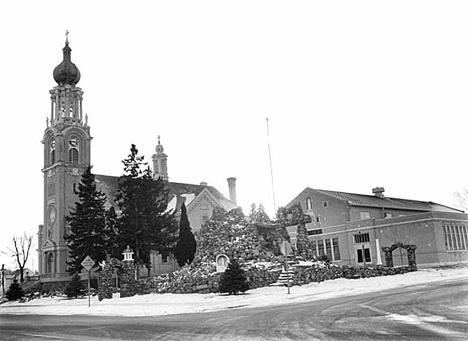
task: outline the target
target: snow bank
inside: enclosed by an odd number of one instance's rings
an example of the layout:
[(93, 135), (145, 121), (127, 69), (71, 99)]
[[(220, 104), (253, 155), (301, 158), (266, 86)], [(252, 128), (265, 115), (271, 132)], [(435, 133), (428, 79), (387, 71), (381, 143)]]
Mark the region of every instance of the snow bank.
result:
[(248, 291), (245, 295), (233, 296), (214, 294), (151, 294), (125, 298), (120, 298), (116, 294), (113, 299), (100, 301), (95, 297), (91, 297), (91, 307), (88, 307), (88, 298), (69, 300), (65, 298), (48, 298), (38, 299), (23, 303), (15, 302), (7, 302), (0, 305), (0, 314), (32, 314), (55, 315), (71, 315), (78, 314), (112, 316), (149, 316), (188, 313), (198, 313), (236, 308), (248, 308), (311, 301), (328, 298), (361, 294), (408, 286), (421, 285), (443, 281), (468, 280), (468, 268), (461, 268), (457, 269), (426, 269), (395, 276), (357, 279), (339, 279), (290, 288), (292, 293), (288, 296), (286, 287), (266, 287)]

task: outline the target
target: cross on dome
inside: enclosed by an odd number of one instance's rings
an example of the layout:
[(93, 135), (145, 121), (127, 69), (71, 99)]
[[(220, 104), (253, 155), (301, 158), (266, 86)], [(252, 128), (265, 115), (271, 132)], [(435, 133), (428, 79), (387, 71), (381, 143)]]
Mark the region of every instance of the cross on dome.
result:
[(63, 61), (55, 68), (53, 72), (53, 76), (56, 82), (60, 85), (68, 85), (75, 86), (79, 81), (81, 76), (79, 70), (75, 64), (71, 62), (71, 49), (69, 46), (68, 35), (70, 31), (66, 30), (66, 38), (65, 47), (62, 49), (63, 53)]

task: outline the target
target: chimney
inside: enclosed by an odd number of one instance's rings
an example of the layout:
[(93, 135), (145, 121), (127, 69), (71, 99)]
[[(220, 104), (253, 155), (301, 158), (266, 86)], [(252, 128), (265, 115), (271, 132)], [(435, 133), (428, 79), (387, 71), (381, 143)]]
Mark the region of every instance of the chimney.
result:
[(377, 187), (372, 189), (372, 192), (375, 196), (380, 198), (384, 198), (384, 194), (383, 194), (385, 190), (384, 187)]
[(200, 185), (203, 186), (207, 186), (208, 185), (207, 182), (202, 181), (201, 183), (200, 181)]
[(229, 188), (229, 196), (231, 201), (237, 206), (236, 187), (236, 178), (232, 177), (231, 177), (227, 179)]

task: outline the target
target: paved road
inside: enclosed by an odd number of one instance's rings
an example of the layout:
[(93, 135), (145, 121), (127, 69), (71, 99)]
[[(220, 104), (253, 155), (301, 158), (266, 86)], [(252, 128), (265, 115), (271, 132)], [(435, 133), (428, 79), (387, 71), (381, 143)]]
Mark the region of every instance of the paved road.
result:
[(126, 317), (9, 315), (0, 315), (0, 340), (202, 340), (425, 340), (468, 340), (468, 282), (457, 281), (448, 283), (424, 284), (409, 288), (349, 297), (329, 299), (315, 302), (250, 309), (233, 309), (212, 313), (130, 318)]

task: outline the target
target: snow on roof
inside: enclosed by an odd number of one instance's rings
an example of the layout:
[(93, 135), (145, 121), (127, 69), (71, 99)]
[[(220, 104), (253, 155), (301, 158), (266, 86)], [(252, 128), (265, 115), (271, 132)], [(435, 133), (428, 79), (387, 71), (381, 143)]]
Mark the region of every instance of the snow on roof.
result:
[(195, 198), (195, 194), (193, 193), (188, 193), (186, 194), (182, 194), (181, 196), (185, 198), (185, 205), (188, 206)]
[(173, 196), (173, 197), (169, 202), (167, 208), (165, 212), (174, 212), (176, 210), (177, 206), (177, 196)]

